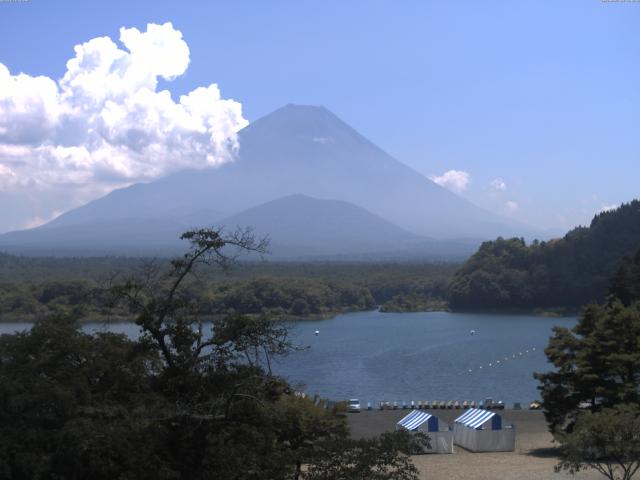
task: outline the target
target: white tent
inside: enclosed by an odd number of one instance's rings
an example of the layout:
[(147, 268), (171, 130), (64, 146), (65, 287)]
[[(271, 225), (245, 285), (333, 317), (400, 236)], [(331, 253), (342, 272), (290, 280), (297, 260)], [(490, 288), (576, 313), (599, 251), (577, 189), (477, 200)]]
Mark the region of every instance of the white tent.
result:
[(396, 425), (396, 429), (403, 428), (412, 432), (421, 432), (425, 434), (429, 437), (430, 448), (424, 447), (424, 453), (453, 453), (453, 431), (445, 425), (446, 428), (441, 430), (439, 424), (439, 419), (433, 415), (423, 411), (414, 410), (400, 420)]
[(514, 451), (515, 447), (515, 437), (516, 431), (513, 425), (503, 427), (502, 422), (502, 417), (496, 413), (491, 411), (479, 409), (470, 409), (462, 415), (454, 420), (454, 443), (464, 448), (473, 452), (489, 452)]

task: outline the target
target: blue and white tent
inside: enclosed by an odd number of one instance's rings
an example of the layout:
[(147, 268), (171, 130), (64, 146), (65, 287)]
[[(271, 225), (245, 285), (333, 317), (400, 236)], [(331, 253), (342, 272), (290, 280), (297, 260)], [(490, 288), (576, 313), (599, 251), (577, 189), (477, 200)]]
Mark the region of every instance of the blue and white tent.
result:
[(470, 409), (454, 420), (454, 443), (467, 449), (473, 452), (504, 451), (513, 451), (515, 448), (515, 428), (512, 424), (503, 428), (502, 421), (502, 417), (495, 412), (481, 409)]
[(430, 448), (424, 447), (424, 453), (453, 453), (453, 431), (447, 426), (441, 430), (439, 420), (436, 416), (426, 412), (417, 410), (414, 410), (397, 422), (396, 429), (402, 428), (414, 432), (420, 432), (426, 434), (429, 438)]
[(501, 430), (501, 416), (488, 410), (476, 409), (472, 409), (455, 419), (455, 423), (461, 424), (470, 428), (481, 428), (491, 420), (491, 430)]
[(398, 425), (410, 431), (416, 431), (426, 423), (426, 431), (438, 431), (438, 418), (426, 412), (417, 410), (414, 410), (398, 422)]

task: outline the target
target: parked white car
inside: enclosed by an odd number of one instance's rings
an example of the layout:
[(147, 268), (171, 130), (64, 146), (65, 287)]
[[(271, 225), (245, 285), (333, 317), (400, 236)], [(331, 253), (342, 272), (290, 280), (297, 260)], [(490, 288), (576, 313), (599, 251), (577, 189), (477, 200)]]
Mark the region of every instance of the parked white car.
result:
[(360, 403), (358, 399), (350, 399), (348, 402), (348, 411), (351, 412), (356, 412), (356, 413), (361, 411), (361, 408)]

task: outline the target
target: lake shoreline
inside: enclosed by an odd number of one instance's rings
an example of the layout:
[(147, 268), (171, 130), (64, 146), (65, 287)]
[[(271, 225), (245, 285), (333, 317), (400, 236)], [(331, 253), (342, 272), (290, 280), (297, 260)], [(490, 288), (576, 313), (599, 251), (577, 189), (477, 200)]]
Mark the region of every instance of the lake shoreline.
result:
[[(582, 309), (557, 308), (553, 309), (513, 309), (509, 308), (499, 309), (478, 309), (472, 310), (441, 308), (418, 310), (391, 310), (383, 309), (383, 305), (378, 305), (374, 309), (346, 309), (341, 311), (302, 315), (301, 316), (269, 314), (273, 320), (284, 322), (299, 322), (325, 320), (331, 320), (341, 315), (353, 313), (378, 312), (386, 314), (450, 313), (476, 315), (483, 315), (487, 314), (529, 316), (548, 318), (567, 318), (581, 315)], [(78, 320), (80, 325), (95, 323), (115, 324), (122, 323), (135, 323), (135, 317), (115, 316), (106, 316), (102, 317), (85, 317)], [(22, 323), (27, 324), (35, 324), (41, 316), (31, 316), (25, 317), (23, 314), (20, 318), (0, 317), (0, 324)], [(203, 315), (201, 318), (203, 322), (210, 322), (214, 319), (223, 317), (227, 314), (219, 314), (215, 315)], [(262, 315), (255, 313), (246, 313), (248, 317)]]
[[(370, 312), (379, 310), (375, 308), (373, 309), (357, 310), (347, 309), (336, 312), (312, 314), (301, 316), (281, 315), (265, 313), (265, 314), (275, 321), (282, 322), (301, 322), (308, 321), (329, 320), (334, 319), (338, 316), (351, 313)], [(102, 317), (86, 317), (78, 319), (79, 325), (85, 325), (94, 323), (117, 324), (135, 323), (136, 319), (134, 316), (106, 316)], [(25, 317), (24, 315), (19, 318), (1, 317), (0, 324), (33, 324), (43, 317), (39, 316)], [(216, 315), (203, 315), (199, 317), (202, 322), (207, 323), (211, 322), (216, 319), (224, 317), (229, 314), (218, 314)], [(244, 314), (240, 313), (249, 317), (257, 317), (261, 315), (256, 313), (248, 313)]]

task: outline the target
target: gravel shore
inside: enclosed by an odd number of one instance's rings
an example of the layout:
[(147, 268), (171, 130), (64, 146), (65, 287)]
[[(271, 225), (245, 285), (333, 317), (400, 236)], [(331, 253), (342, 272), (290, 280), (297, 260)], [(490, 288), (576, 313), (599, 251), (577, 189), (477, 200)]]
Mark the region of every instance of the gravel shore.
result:
[[(486, 480), (529, 480), (562, 479), (590, 480), (604, 478), (595, 471), (580, 472), (574, 476), (566, 473), (554, 473), (554, 467), (557, 463), (554, 446), (542, 413), (538, 411), (520, 410), (506, 410), (498, 412), (503, 416), (503, 424), (514, 424), (517, 430), (516, 439), (516, 448), (514, 452), (487, 453), (472, 453), (454, 445), (455, 454), (434, 454), (414, 456), (413, 461), (420, 470), (422, 479), (437, 480), (454, 480), (463, 479)], [(374, 410), (349, 414), (347, 418), (354, 438), (375, 436), (387, 431), (394, 430), (397, 421), (407, 414), (408, 410)], [(439, 417), (441, 422), (450, 423), (461, 414), (462, 410), (434, 410), (429, 412)]]

